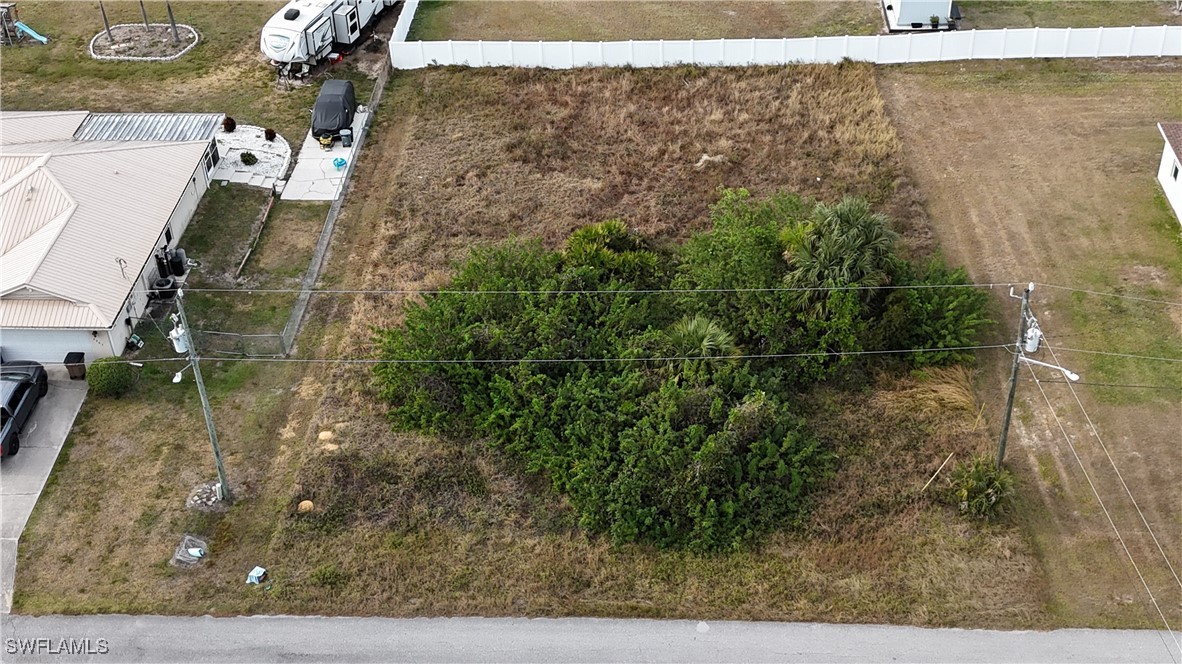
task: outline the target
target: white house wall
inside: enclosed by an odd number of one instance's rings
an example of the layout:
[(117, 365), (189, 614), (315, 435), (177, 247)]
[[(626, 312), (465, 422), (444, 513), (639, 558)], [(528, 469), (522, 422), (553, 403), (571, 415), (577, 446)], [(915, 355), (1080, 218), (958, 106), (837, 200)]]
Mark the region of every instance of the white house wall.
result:
[(1158, 179), (1163, 189), (1164, 193), (1176, 216), (1182, 223), (1182, 173), (1176, 180), (1173, 176), (1173, 171), (1175, 167), (1182, 169), (1182, 165), (1175, 156), (1168, 143), (1164, 148), (1158, 174)]
[(100, 357), (113, 355), (107, 331), (101, 330), (94, 336), (91, 331), (79, 330), (7, 329), (0, 330), (0, 344), (3, 348), (5, 359), (25, 359), (46, 363), (61, 364), (68, 352), (83, 352), (88, 363)]
[(902, 28), (910, 27), (911, 23), (920, 23), (926, 26), (930, 25), (930, 17), (934, 15), (939, 17), (941, 25), (947, 23), (951, 3), (947, 0), (893, 0), (897, 11), (897, 25)]

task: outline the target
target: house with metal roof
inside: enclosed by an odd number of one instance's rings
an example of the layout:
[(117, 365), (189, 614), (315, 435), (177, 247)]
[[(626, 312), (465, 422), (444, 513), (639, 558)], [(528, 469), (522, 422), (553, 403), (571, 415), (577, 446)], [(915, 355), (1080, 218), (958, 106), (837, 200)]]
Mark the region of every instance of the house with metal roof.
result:
[(0, 341), (5, 357), (60, 363), (67, 353), (82, 352), (88, 361), (122, 353), (148, 303), (159, 269), (156, 257), (160, 250), (175, 248), (207, 188), (211, 171), (219, 158), (214, 137), (222, 118), (221, 114), (93, 114), (85, 112), (0, 112), (0, 311)]
[(1164, 122), (1157, 125), (1165, 143), (1158, 173), (1158, 179), (1163, 189), (1166, 198), (1174, 211), (1176, 217), (1182, 222), (1182, 122)]

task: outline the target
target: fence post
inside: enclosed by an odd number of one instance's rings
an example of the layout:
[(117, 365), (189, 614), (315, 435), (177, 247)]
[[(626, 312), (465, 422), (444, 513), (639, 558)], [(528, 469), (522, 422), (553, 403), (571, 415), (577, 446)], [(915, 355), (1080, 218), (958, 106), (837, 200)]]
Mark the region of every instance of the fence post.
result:
[(1159, 58), (1164, 56), (1167, 41), (1168, 33), (1168, 26), (1164, 25), (1160, 27), (1162, 32), (1160, 47), (1159, 48)]
[(881, 58), (880, 51), (881, 41), (882, 35), (875, 35), (875, 39), (874, 60), (875, 64), (881, 64)]
[(605, 66), (604, 53), (604, 45), (603, 41), (598, 41), (598, 66)]
[(720, 55), (719, 60), (716, 64), (719, 66), (726, 66), (726, 55), (725, 51), (726, 47), (726, 38), (719, 38), (718, 40), (720, 47)]
[(1007, 57), (1008, 35), (1008, 29), (1003, 27), (1002, 32), (1002, 37), (1003, 39), (1001, 53), (1001, 58), (1004, 59)]
[(478, 53), (480, 60), (480, 67), (486, 66), (486, 62), (484, 50), (483, 45), (483, 40), (477, 40), (478, 48)]
[(1126, 57), (1132, 57), (1132, 50), (1134, 43), (1134, 39), (1136, 32), (1136, 26), (1132, 26), (1130, 29), (1130, 34), (1126, 50)]
[(969, 59), (971, 60), (975, 59), (975, 43), (976, 29), (974, 29), (970, 32), (969, 53)]
[(788, 38), (781, 38), (781, 64), (788, 64)]
[(907, 35), (907, 53), (906, 62), (912, 62), (912, 46), (914, 34), (909, 32)]
[(568, 40), (568, 51), (569, 57), (571, 64), (571, 68), (575, 67), (574, 55), (573, 40)]
[(457, 65), (454, 50), (454, 45), (453, 40), (448, 40), (450, 62), (448, 63), (452, 65)]
[(1102, 51), (1102, 46), (1103, 28), (1101, 25), (1097, 30), (1097, 44), (1095, 53), (1094, 58), (1099, 58)]
[(513, 47), (513, 40), (508, 40), (508, 46), (510, 54), (509, 62), (510, 66), (516, 66), (517, 64), (515, 54)]
[(1039, 28), (1036, 26), (1034, 28), (1032, 48), (1030, 57), (1033, 59), (1037, 57), (1038, 47)]
[(945, 37), (947, 33), (944, 31), (940, 31), (938, 34), (938, 46), (937, 61), (943, 61), (943, 54)]
[(812, 48), (811, 63), (817, 63), (818, 47), (818, 36), (814, 35), (812, 38)]
[(1069, 48), (1071, 33), (1071, 28), (1067, 27), (1065, 34), (1065, 39), (1062, 57), (1067, 59), (1069, 52)]
[(421, 67), (427, 67), (427, 62), (425, 56), (425, 49), (423, 40), (418, 40)]
[(628, 43), (629, 43), (629, 65), (635, 66), (635, 62), (634, 41), (630, 39)]
[(747, 64), (753, 65), (755, 64), (756, 56), (756, 38), (751, 38), (750, 42), (751, 44), (749, 63)]

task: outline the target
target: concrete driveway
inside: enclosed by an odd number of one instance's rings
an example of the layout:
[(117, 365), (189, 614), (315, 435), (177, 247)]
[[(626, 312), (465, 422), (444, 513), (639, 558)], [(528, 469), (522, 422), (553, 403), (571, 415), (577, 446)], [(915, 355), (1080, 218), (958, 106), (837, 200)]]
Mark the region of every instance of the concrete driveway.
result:
[(83, 381), (70, 381), (64, 367), (46, 367), (49, 374), (49, 393), (40, 400), (21, 437), (21, 443), (18, 455), (0, 460), (0, 593), (0, 613), (8, 613), (11, 609), (18, 540), (55, 463), (59, 453), (84, 400), (87, 390), (87, 383)]
[[(310, 131), (306, 136), (297, 156), (296, 164), (284, 187), (280, 196), (281, 200), (316, 200), (333, 201), (340, 195), (344, 183), (352, 169), (352, 164), (361, 146), (360, 137), (369, 120), (370, 111), (359, 108), (354, 117), (352, 128), (354, 140), (352, 146), (345, 148), (339, 140), (335, 142), (330, 150), (322, 150), (317, 140), (313, 138)], [(345, 165), (339, 168), (333, 163), (336, 158), (345, 159)]]

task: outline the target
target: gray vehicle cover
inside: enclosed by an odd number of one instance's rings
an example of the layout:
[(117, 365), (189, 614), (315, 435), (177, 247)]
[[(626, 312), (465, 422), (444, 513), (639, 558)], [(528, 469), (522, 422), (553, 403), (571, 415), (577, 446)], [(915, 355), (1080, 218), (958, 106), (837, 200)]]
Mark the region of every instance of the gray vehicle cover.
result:
[(338, 135), (341, 129), (351, 127), (357, 105), (352, 81), (333, 79), (324, 82), (313, 108), (312, 121), (312, 133), (315, 138)]

